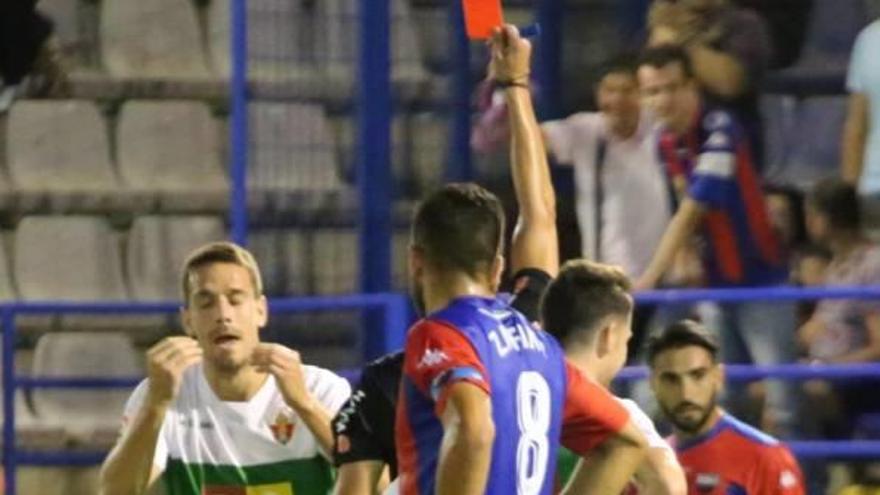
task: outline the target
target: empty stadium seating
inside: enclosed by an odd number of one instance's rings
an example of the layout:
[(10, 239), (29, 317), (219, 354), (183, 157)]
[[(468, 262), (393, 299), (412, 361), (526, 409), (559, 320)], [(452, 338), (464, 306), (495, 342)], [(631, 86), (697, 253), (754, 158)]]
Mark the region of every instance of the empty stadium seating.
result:
[(111, 301), (120, 301), (128, 299), (123, 277), (121, 252), (119, 239), (105, 220), (99, 217), (79, 216), (43, 216), (24, 218), (18, 227), (15, 238), (14, 261), (14, 271), (20, 295), (24, 300)]
[(314, 293), (321, 295), (334, 295), (352, 293), (357, 291), (358, 284), (359, 262), (357, 255), (358, 250), (357, 233), (354, 229), (318, 229), (313, 234), (313, 254), (311, 262), (314, 270)]
[(817, 180), (837, 174), (840, 149), (840, 140), (846, 115), (846, 96), (816, 96), (799, 99), (791, 95), (769, 95), (762, 97), (761, 108), (764, 121), (765, 145), (765, 178), (771, 182), (807, 188)]
[(117, 158), (120, 174), (129, 191), (145, 198), (163, 212), (182, 212), (225, 211), (228, 206), (229, 186), (222, 164), (219, 128), (206, 105), (195, 101), (154, 101), (132, 100), (124, 104), (120, 113), (117, 134)]
[(58, 212), (79, 211), (103, 211), (122, 207), (125, 201), (120, 194), (120, 185), (112, 168), (106, 124), (93, 103), (80, 100), (54, 101), (25, 100), (14, 104), (10, 111), (6, 138), (10, 179), (15, 192), (17, 209), (27, 212), (47, 209)]
[[(143, 375), (142, 357), (136, 350), (128, 337), (120, 333), (80, 332), (73, 333), (59, 332), (42, 335), (36, 346), (32, 372), (34, 377), (76, 377), (131, 378)], [(32, 391), (32, 400), (36, 417), (43, 421), (63, 427), (68, 440), (75, 445), (97, 448), (109, 448), (118, 434), (121, 415), (126, 401), (132, 392), (132, 388), (71, 390), (67, 389), (40, 389)]]
[[(356, 48), (359, 29), (358, 20), (358, 2), (347, 0), (326, 0), (319, 3), (325, 10), (321, 20), (326, 22), (321, 43), (326, 43), (327, 51), (327, 70), (330, 83), (339, 91), (348, 92), (353, 86), (358, 56)], [(390, 4), (391, 16), (391, 78), (399, 92), (414, 94), (419, 92), (418, 86), (428, 83), (428, 74), (424, 67), (424, 63), (420, 41), (416, 35), (416, 30), (409, 4), (406, 0), (392, 0)]]
[(199, 27), (194, 5), (188, 0), (116, 0), (101, 2), (100, 27), (102, 62), (109, 75), (120, 78), (176, 79), (203, 79), (209, 76), (206, 58), (202, 46)]
[(13, 280), (10, 262), (11, 258), (9, 255), (9, 240), (8, 235), (4, 234), (0, 234), (0, 303), (13, 301), (18, 299)]
[(144, 216), (136, 218), (128, 236), (126, 254), (126, 265), (132, 298), (139, 301), (176, 301), (181, 299), (180, 273), (187, 256), (196, 248), (207, 243), (226, 239), (226, 233), (222, 222), (219, 218), (207, 216)]
[(449, 122), (442, 115), (434, 113), (420, 113), (412, 116), (410, 120), (409, 131), (410, 152), (409, 161), (411, 163), (412, 179), (418, 197), (442, 184), (449, 150)]
[(270, 296), (281, 297), (306, 295), (311, 293), (311, 265), (309, 260), (310, 244), (308, 234), (302, 229), (262, 229), (251, 234), (249, 241), (249, 246), (260, 265), (264, 286), (265, 293)]
[(337, 168), (336, 141), (323, 110), (319, 105), (291, 103), (269, 103), (259, 102), (250, 104), (250, 147), (248, 177), (251, 207), (261, 210), (272, 206), (275, 210), (313, 216), (325, 207), (330, 193), (340, 191), (343, 187)]
[(858, 32), (866, 25), (869, 19), (865, 1), (860, 0), (850, 1), (828, 0), (814, 0), (812, 14), (798, 66), (803, 64), (816, 67), (827, 64), (843, 68), (847, 66), (851, 49)]
[[(85, 216), (41, 216), (24, 218), (20, 223), (15, 235), (13, 255), (13, 271), (20, 298), (25, 301), (107, 301), (122, 302), (130, 300), (123, 275), (120, 238), (104, 218)], [(24, 316), (17, 319), (20, 330), (48, 330), (56, 323), (67, 329), (132, 329), (153, 324), (136, 316), (65, 315), (58, 318), (43, 316)]]
[(845, 76), (849, 61), (850, 51), (859, 32), (869, 21), (867, 6), (865, 0), (814, 0), (810, 18), (801, 52), (797, 62), (790, 67), (772, 74), (769, 81), (772, 87), (777, 87), (781, 81), (783, 87), (796, 88), (800, 91), (815, 91), (812, 86), (826, 86), (839, 92), (844, 90), (841, 83)]
[[(260, 2), (247, 2), (248, 28), (248, 50), (249, 78), (255, 81), (281, 81), (293, 85), (293, 89), (299, 96), (318, 96), (324, 93), (323, 75), (317, 57), (317, 36), (320, 31), (317, 9), (305, 2), (297, 1), (264, 1)], [(209, 38), (211, 59), (216, 71), (226, 78), (230, 73), (230, 54), (231, 38), (229, 2), (215, 1), (210, 4)]]
[[(391, 154), (392, 174), (396, 185), (405, 193), (411, 193), (410, 177), (413, 173), (410, 169), (408, 158), (407, 118), (403, 115), (397, 115), (391, 122)], [(357, 135), (355, 131), (357, 127), (353, 114), (331, 119), (332, 126), (338, 137), (338, 142), (341, 170), (347, 182), (356, 184), (357, 162), (359, 155), (357, 151)]]

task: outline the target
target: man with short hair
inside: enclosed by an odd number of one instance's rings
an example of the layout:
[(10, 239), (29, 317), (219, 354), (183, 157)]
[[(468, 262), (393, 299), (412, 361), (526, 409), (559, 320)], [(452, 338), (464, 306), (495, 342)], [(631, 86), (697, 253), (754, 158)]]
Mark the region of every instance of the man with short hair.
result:
[(101, 474), (101, 494), (137, 495), (147, 492), (162, 476), (169, 493), (203, 495), (242, 493), (265, 494), (326, 494), (332, 486), (331, 466), (325, 458), (333, 445), (329, 419), (351, 392), (347, 382), (329, 371), (301, 364), (299, 353), (278, 344), (260, 343), (259, 332), (268, 320), (268, 310), (257, 263), (248, 251), (230, 242), (216, 242), (198, 248), (187, 259), (182, 276), (183, 305), (181, 315), (187, 336), (168, 337), (147, 351), (147, 377), (135, 390), (125, 408), (121, 438), (104, 463)]
[[(545, 152), (529, 94), (516, 86), (511, 86), (504, 90), (509, 104), (511, 129), (511, 169), (519, 214), (511, 243), (510, 270), (512, 274), (505, 289), (510, 294), (510, 306), (524, 315), (528, 321), (537, 321), (540, 295), (559, 268), (554, 194)], [(364, 369), (360, 385), (334, 420), (335, 449), (334, 456), (339, 469), (337, 493), (343, 495), (375, 493), (383, 468), (388, 465), (392, 479), (397, 476), (397, 461), (394, 440), (394, 418), (403, 361), (403, 353), (395, 353), (368, 364)], [(524, 67), (528, 67), (528, 61), (520, 60)]]
[(598, 112), (578, 112), (564, 119), (544, 122), (541, 127), (548, 150), (558, 163), (573, 166), (576, 190), (576, 210), (582, 246), (581, 257), (623, 267), (628, 275), (636, 276), (642, 273), (651, 259), (652, 249), (659, 241), (672, 214), (672, 199), (661, 160), (657, 152), (656, 122), (651, 113), (641, 109), (635, 59), (622, 56), (604, 64), (595, 92)]
[[(572, 260), (563, 265), (557, 278), (551, 282), (542, 299), (541, 312), (544, 329), (556, 337), (564, 347), (567, 358), (587, 377), (608, 388), (623, 365), (627, 355), (628, 342), (632, 335), (631, 324), (634, 303), (630, 291), (630, 281), (620, 268), (584, 260)], [(617, 399), (627, 410), (648, 441), (650, 450), (636, 472), (635, 480), (639, 493), (657, 495), (684, 495), (686, 491), (684, 475), (670, 447), (657, 432), (652, 422), (632, 400)], [(561, 481), (565, 482), (569, 475), (568, 470), (576, 460), (568, 451), (564, 451), (559, 463), (569, 465), (560, 470)]]
[[(644, 103), (656, 113), (664, 128), (661, 135), (661, 151), (681, 202), (658, 247), (651, 262), (636, 284), (641, 290), (655, 287), (679, 250), (696, 236), (703, 242), (703, 263), (708, 285), (712, 287), (765, 287), (785, 284), (788, 276), (786, 256), (770, 221), (746, 136), (736, 117), (725, 109), (707, 106), (699, 91), (687, 54), (680, 48), (668, 46), (645, 50), (639, 64), (638, 75)], [(758, 302), (721, 305), (719, 330), (724, 339), (724, 361), (734, 363), (778, 364), (794, 361), (794, 307), (790, 304)], [(795, 391), (789, 384), (770, 382), (765, 419), (783, 434), (791, 433), (796, 403)]]
[[(649, 45), (653, 47), (670, 44), (682, 48), (693, 62), (693, 71), (695, 79), (708, 99), (724, 105), (736, 114), (755, 153), (754, 159), (758, 171), (763, 160), (763, 141), (761, 115), (759, 110), (758, 97), (763, 77), (772, 61), (774, 49), (768, 25), (758, 13), (728, 0), (653, 0), (648, 13)], [(796, 14), (792, 11), (789, 21), (794, 20)]]
[(717, 401), (723, 387), (724, 371), (718, 360), (719, 349), (713, 337), (696, 321), (684, 320), (667, 327), (662, 334), (652, 336), (649, 340), (648, 361), (651, 372), (650, 383), (662, 412), (672, 424), (675, 432), (670, 441), (677, 452), (679, 461), (686, 471), (690, 494), (724, 494), (767, 495), (774, 494), (799, 495), (805, 493), (803, 476), (797, 463), (789, 450), (776, 439), (739, 421), (718, 406)]
[[(619, 493), (643, 457), (645, 440), (625, 411), (606, 390), (588, 380), (566, 362), (557, 341), (531, 325), (526, 318), (495, 295), (505, 261), (502, 256), (504, 213), (496, 196), (473, 184), (452, 184), (431, 195), (420, 204), (413, 223), (409, 262), (410, 285), (417, 305), (427, 316), (414, 325), (407, 338), (396, 427), (401, 494), (431, 493), (463, 495), (490, 493), (548, 494), (552, 491), (557, 448), (560, 442), (582, 456), (590, 452), (590, 461), (597, 469), (578, 489), (586, 493)], [(518, 104), (526, 104), (530, 46), (510, 25), (495, 31), (492, 42), (493, 72)]]

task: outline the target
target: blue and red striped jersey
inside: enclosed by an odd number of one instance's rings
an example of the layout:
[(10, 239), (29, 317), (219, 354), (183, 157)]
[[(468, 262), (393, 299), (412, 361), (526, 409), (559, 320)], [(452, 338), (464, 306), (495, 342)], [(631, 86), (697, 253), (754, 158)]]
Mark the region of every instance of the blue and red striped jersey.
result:
[(682, 136), (667, 130), (660, 135), (660, 152), (671, 178), (684, 177), (688, 185), (688, 195), (707, 209), (702, 228), (706, 243), (702, 253), (709, 283), (713, 286), (760, 286), (773, 285), (783, 282), (787, 276), (784, 252), (771, 225), (747, 136), (733, 114), (723, 109), (712, 108), (703, 110), (689, 132)]
[(806, 491), (801, 470), (788, 448), (774, 438), (724, 413), (711, 430), (697, 438), (682, 442), (673, 437), (670, 442), (676, 450), (679, 461), (686, 473), (689, 495), (803, 495)]
[(407, 338), (396, 422), (396, 439), (401, 493), (405, 495), (428, 495), (434, 493), (444, 429), (440, 420), (451, 384), (467, 381), (490, 396), (495, 430), (491, 467), (485, 493), (500, 494), (546, 495), (552, 493), (558, 446), (560, 442), (575, 453), (584, 454), (624, 427), (630, 416), (605, 389), (584, 377), (566, 362), (560, 345), (551, 335), (536, 328), (521, 314), (499, 298), (463, 297), (454, 300), (445, 308), (416, 323)]

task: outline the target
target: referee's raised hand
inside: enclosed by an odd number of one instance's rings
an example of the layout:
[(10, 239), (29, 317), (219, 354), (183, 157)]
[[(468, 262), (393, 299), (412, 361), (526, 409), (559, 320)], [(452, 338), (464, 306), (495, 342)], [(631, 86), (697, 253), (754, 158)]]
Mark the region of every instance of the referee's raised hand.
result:
[(500, 84), (527, 85), (530, 71), (530, 62), (532, 46), (528, 40), (520, 36), (518, 29), (512, 25), (505, 25), (495, 29), (490, 40), (491, 56), (490, 73)]

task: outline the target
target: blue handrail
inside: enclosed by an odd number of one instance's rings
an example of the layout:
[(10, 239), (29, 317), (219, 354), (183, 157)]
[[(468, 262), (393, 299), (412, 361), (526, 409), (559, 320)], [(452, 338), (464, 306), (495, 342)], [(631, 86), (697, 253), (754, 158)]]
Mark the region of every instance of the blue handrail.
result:
[[(16, 302), (0, 304), (0, 323), (2, 327), (2, 353), (3, 407), (4, 415), (2, 448), (5, 486), (5, 494), (16, 495), (16, 468), (18, 464), (41, 465), (93, 465), (102, 462), (107, 453), (91, 452), (27, 452), (17, 450), (15, 439), (15, 426), (16, 422), (14, 402), (16, 388), (94, 388), (133, 387), (140, 381), (141, 377), (96, 378), (92, 377), (17, 377), (15, 370), (16, 317), (21, 314), (172, 314), (179, 310), (179, 303), (169, 302), (143, 303), (101, 302)], [(371, 336), (386, 352), (402, 346), (408, 321), (407, 298), (401, 294), (391, 293), (370, 294), (333, 297), (311, 297), (291, 299), (277, 299), (269, 301), (270, 311), (280, 313), (315, 311), (334, 309), (357, 308), (381, 310), (384, 317), (378, 335)]]

